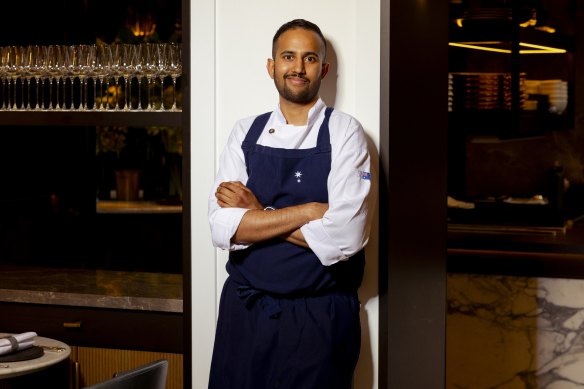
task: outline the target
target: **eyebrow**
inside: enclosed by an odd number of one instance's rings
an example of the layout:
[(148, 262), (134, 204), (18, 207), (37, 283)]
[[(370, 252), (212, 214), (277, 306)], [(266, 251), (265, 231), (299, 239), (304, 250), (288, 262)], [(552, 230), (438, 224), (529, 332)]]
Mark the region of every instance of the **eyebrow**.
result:
[[(302, 55), (303, 57), (311, 55), (313, 55), (319, 58), (320, 58), (320, 55), (316, 52), (308, 51), (310, 52), (306, 52), (302, 53)], [(285, 50), (280, 53), (281, 57), (283, 55), (292, 54), (296, 54), (297, 52), (290, 50)]]

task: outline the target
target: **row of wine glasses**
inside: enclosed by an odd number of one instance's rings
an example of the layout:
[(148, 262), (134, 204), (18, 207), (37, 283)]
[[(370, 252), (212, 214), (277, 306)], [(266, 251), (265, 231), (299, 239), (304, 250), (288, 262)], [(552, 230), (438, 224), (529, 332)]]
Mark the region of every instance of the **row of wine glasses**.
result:
[(54, 45), (4, 46), (0, 47), (0, 110), (117, 110), (176, 111), (182, 109), (182, 61), (180, 44), (170, 43), (143, 43), (138, 45), (130, 44)]

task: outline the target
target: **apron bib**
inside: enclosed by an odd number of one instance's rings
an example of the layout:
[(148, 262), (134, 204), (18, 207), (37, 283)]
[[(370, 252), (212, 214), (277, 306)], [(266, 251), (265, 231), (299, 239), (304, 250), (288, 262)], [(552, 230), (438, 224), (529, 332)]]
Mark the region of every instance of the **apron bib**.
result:
[[(307, 149), (290, 149), (272, 148), (256, 144), (271, 113), (258, 116), (252, 125), (242, 145), (249, 179), (246, 185), (264, 206), (271, 206), (277, 209), (309, 202), (328, 202), (327, 181), (331, 165), (331, 149), (328, 122), (333, 108), (326, 108), (325, 118), (320, 128), (316, 147)], [(353, 290), (359, 287), (363, 273), (364, 259), (362, 251), (348, 261), (343, 261), (331, 266), (323, 266), (315, 254), (310, 250), (278, 238), (251, 245), (248, 249), (231, 252), (227, 270), (236, 282), (271, 294), (287, 296), (308, 295), (329, 290)]]

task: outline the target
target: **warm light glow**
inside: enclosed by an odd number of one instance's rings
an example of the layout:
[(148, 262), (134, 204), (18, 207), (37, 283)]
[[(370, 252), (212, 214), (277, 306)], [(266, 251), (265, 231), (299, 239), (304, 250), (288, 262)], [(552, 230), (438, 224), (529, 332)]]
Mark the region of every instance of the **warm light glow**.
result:
[[(487, 45), (497, 45), (503, 42), (449, 42), (450, 46), (479, 50), (503, 53), (510, 54), (512, 51), (508, 49), (503, 49), (495, 47), (491, 47)], [(518, 46), (527, 47), (531, 49), (520, 49), (519, 52), (521, 54), (551, 54), (566, 53), (566, 49), (562, 49), (545, 46), (530, 44), (521, 42)]]
[(519, 26), (525, 28), (529, 27), (533, 27), (537, 24), (537, 20), (533, 15), (532, 18), (523, 23), (519, 24)]
[(539, 26), (534, 28), (540, 31), (541, 31), (548, 33), (552, 33), (552, 34), (556, 32), (556, 29), (552, 27), (546, 26)]
[(152, 35), (156, 30), (156, 24), (154, 18), (150, 15), (148, 15), (144, 18), (136, 17), (135, 21), (130, 23), (129, 27), (135, 37), (148, 37)]
[(520, 43), (520, 46), (532, 48), (537, 50), (520, 50), (520, 53), (528, 54), (535, 53), (566, 53), (566, 49), (555, 48), (544, 46), (526, 43)]
[[(452, 46), (479, 50), (496, 52), (505, 53), (509, 53), (512, 51), (505, 49), (500, 49), (492, 47), (487, 47), (476, 44), (468, 43), (461, 43), (449, 42), (449, 45)], [(488, 44), (488, 42), (481, 42), (481, 44)], [(501, 42), (496, 42), (499, 43)]]

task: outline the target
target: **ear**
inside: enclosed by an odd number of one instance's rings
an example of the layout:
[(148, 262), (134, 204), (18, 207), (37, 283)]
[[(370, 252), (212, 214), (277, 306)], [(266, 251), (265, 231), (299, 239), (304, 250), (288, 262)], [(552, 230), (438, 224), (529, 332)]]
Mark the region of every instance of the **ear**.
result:
[(275, 68), (274, 60), (270, 58), (268, 58), (266, 67), (268, 72), (268, 73), (273, 80), (274, 78), (274, 66)]
[(327, 74), (328, 74), (329, 68), (329, 63), (325, 63), (322, 65), (321, 74), (321, 79), (324, 79)]

